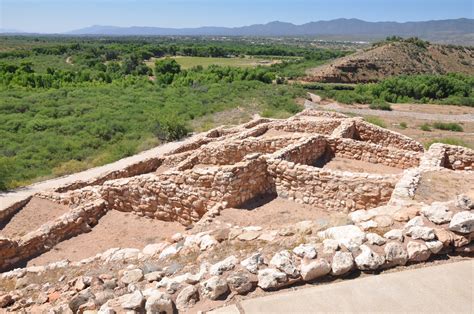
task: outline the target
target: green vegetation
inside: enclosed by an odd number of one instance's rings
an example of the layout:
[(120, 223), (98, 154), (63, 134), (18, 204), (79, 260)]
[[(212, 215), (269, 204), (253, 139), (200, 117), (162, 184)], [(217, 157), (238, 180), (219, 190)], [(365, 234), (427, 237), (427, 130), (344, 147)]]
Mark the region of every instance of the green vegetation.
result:
[(440, 143), (444, 144), (461, 146), (469, 148), (473, 148), (471, 146), (461, 139), (457, 138), (453, 138), (448, 137), (444, 138), (440, 138), (434, 139), (430, 141), (425, 144), (425, 148), (428, 149), (432, 144), (436, 143)]
[(366, 116), (368, 117), (364, 117), (364, 120), (372, 124), (376, 125), (380, 127), (385, 128), (387, 127), (385, 122), (381, 119), (379, 117), (373, 116)]
[(346, 86), (342, 89), (340, 85), (328, 85), (323, 87), (319, 92), (324, 98), (331, 98), (343, 103), (351, 104), (356, 103), (381, 103), (385, 102), (396, 103), (431, 103), (457, 105), (470, 106), (474, 106), (474, 77), (460, 74), (449, 74), (445, 75), (424, 75), (402, 76), (386, 79), (378, 83), (366, 84), (361, 84), (354, 86)]
[(456, 132), (462, 132), (464, 131), (462, 126), (460, 124), (456, 123), (448, 123), (438, 122), (434, 122), (433, 124), (433, 128), (441, 130), (446, 130)]
[(432, 130), (431, 125), (427, 123), (425, 123), (421, 125), (420, 128), (422, 131), (431, 132)]
[[(296, 60), (295, 57), (285, 57), (281, 56), (277, 57), (270, 57), (266, 58), (258, 57), (244, 57), (246, 56), (238, 57), (203, 57), (181, 56), (176, 56), (178, 57), (173, 57), (177, 62), (183, 69), (190, 69), (194, 67), (201, 66), (205, 68), (211, 65), (225, 66), (238, 67), (255, 67), (261, 65), (266, 65), (268, 66), (272, 64), (275, 59), (275, 63), (277, 63), (281, 60)], [(156, 60), (161, 60), (159, 59), (152, 58), (151, 61), (144, 62), (148, 65), (152, 66)]]
[(370, 105), (369, 106), (370, 109), (378, 110), (391, 111), (392, 109), (390, 104), (383, 100), (378, 99), (374, 99)]
[(401, 130), (402, 129), (406, 129), (408, 126), (406, 122), (400, 122), (399, 126)]

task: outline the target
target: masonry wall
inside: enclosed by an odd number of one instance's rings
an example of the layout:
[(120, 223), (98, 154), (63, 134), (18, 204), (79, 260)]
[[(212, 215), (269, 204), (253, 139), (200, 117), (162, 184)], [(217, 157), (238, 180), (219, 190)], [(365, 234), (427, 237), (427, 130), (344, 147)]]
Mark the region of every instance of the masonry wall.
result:
[(356, 123), (356, 131), (355, 138), (367, 142), (379, 144), (379, 145), (392, 147), (404, 150), (409, 150), (419, 152), (424, 152), (423, 146), (419, 143), (415, 141), (410, 138), (398, 133), (367, 123), (360, 119), (357, 119), (355, 123)]
[(459, 146), (447, 145), (443, 145), (445, 152), (445, 162), (444, 166), (447, 168), (457, 170), (474, 170), (474, 150), (467, 148)]
[(381, 164), (392, 167), (403, 169), (414, 167), (419, 165), (422, 154), (417, 152), (405, 151), (389, 147), (384, 147), (376, 144), (354, 141), (350, 139), (340, 138), (338, 139), (328, 139), (328, 146), (333, 156), (364, 161), (376, 164)]
[(304, 138), (297, 142), (277, 152), (270, 157), (272, 158), (281, 159), (292, 162), (302, 164), (311, 165), (322, 156), (326, 153), (327, 138), (320, 136), (312, 136), (314, 137)]
[(345, 172), (333, 171), (326, 171), (322, 169), (305, 165), (297, 164), (279, 159), (268, 159), (269, 166), (268, 170), (274, 181), (277, 195), (283, 198), (310, 205), (324, 209), (347, 212), (362, 209), (370, 209), (387, 203), (390, 199), (391, 194), (397, 181), (400, 179), (400, 175), (385, 175), (353, 174)]
[(310, 133), (330, 135), (341, 123), (344, 119), (327, 119), (321, 118), (320, 120), (314, 121), (291, 120), (287, 120), (272, 124), (271, 127), (277, 130), (283, 130), (281, 131), (291, 132)]

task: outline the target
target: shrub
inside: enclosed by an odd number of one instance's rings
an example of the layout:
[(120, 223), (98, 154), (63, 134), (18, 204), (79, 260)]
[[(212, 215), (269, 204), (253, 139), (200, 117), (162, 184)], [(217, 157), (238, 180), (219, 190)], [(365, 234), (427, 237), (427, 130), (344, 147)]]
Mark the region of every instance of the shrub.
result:
[(377, 117), (373, 116), (367, 116), (369, 117), (365, 117), (364, 120), (370, 123), (378, 126), (384, 128), (386, 128), (386, 123), (381, 119)]
[(463, 129), (461, 125), (457, 123), (450, 123), (436, 122), (432, 124), (435, 129), (452, 131), (455, 132), (463, 132)]
[(426, 123), (424, 123), (424, 124), (420, 126), (420, 128), (423, 132), (424, 131), (430, 132), (432, 130), (430, 125)]
[(0, 157), (0, 190), (2, 191), (7, 190), (10, 186), (11, 181), (12, 177), (11, 177), (14, 171), (13, 166), (13, 162), (8, 158), (6, 158)]
[(406, 129), (408, 127), (406, 122), (401, 122), (399, 125), (400, 128), (402, 129)]
[(179, 140), (189, 134), (189, 130), (185, 124), (181, 121), (175, 118), (169, 119), (161, 119), (161, 121), (156, 121), (153, 132), (157, 138), (163, 141), (172, 141)]
[(372, 101), (372, 102), (369, 106), (370, 109), (379, 110), (391, 111), (392, 110), (391, 105), (387, 102), (383, 100), (377, 99), (376, 99)]

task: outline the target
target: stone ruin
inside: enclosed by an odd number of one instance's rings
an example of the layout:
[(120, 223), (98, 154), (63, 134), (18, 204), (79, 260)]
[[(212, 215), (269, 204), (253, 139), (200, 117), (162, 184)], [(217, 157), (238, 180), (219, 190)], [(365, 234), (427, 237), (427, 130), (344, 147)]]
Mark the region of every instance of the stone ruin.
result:
[[(473, 228), (472, 202), (467, 196), (432, 205), (421, 216), (413, 199), (422, 174), (431, 171), (444, 171), (472, 173), (474, 165), (474, 151), (463, 147), (435, 144), (427, 151), (417, 142), (403, 135), (339, 113), (306, 110), (286, 120), (259, 118), (241, 126), (229, 128), (220, 127), (194, 137), (172, 152), (131, 165), (119, 171), (113, 171), (88, 181), (79, 181), (34, 195), (70, 207), (69, 212), (19, 238), (0, 238), (0, 269), (4, 271), (53, 248), (57, 243), (91, 230), (107, 211), (116, 210), (165, 221), (176, 221), (188, 227), (198, 226), (208, 221), (227, 208), (236, 208), (267, 195), (310, 206), (316, 210), (348, 214), (353, 225), (330, 228), (318, 233), (319, 238), (334, 248), (332, 262), (312, 262), (315, 268), (326, 268), (334, 275), (341, 275), (352, 269), (371, 270), (427, 260), (431, 254), (450, 247), (464, 250), (471, 241)], [(294, 264), (294, 258), (285, 250), (273, 257), (271, 265), (276, 266), (258, 272), (258, 286), (263, 289), (280, 287), (299, 278), (314, 280), (317, 276), (308, 275), (310, 262), (302, 261), (302, 265), (288, 272), (280, 264)], [(364, 163), (366, 168), (362, 171), (325, 167), (335, 159)], [(0, 222), (6, 222), (30, 200), (26, 199), (0, 212)], [(22, 269), (3, 273), (3, 280), (17, 276)], [(410, 227), (398, 228), (393, 222), (394, 216), (396, 222), (409, 221)], [(166, 245), (153, 252), (166, 259)], [(384, 227), (385, 234), (364, 233), (379, 227)], [(297, 255), (304, 257), (309, 247), (302, 244)], [(381, 253), (374, 253), (369, 245), (382, 245)], [(392, 224), (384, 224), (384, 216), (391, 217)], [(448, 225), (453, 217), (458, 217), (454, 226)], [(118, 251), (107, 252), (108, 259)], [(391, 171), (379, 171), (380, 167), (386, 167)], [(211, 239), (209, 247), (218, 242)]]

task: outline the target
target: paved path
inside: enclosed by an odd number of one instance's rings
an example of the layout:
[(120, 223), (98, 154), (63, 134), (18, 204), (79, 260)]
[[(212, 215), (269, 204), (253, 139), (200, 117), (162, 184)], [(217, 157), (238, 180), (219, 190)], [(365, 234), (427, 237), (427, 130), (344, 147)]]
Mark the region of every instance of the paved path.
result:
[(371, 276), (287, 292), (279, 293), (263, 297), (241, 301), (239, 307), (244, 310), (239, 312), (238, 307), (234, 305), (216, 310), (210, 313), (248, 314), (257, 313), (269, 313), (273, 314), (286, 313), (320, 313), (324, 312), (377, 313), (387, 312), (396, 313), (474, 313), (474, 289), (473, 285), (474, 269), (474, 260), (468, 260), (454, 263)]
[(68, 183), (80, 180), (88, 180), (110, 171), (120, 170), (130, 165), (149, 158), (159, 156), (171, 151), (186, 142), (191, 141), (195, 137), (191, 137), (183, 141), (172, 142), (161, 145), (149, 150), (140, 153), (100, 167), (93, 168), (70, 175), (44, 181), (20, 188), (7, 192), (0, 192), (0, 210), (2, 210), (17, 202), (21, 201), (38, 192), (58, 187)]
[(427, 113), (407, 111), (389, 111), (369, 109), (352, 108), (344, 107), (336, 103), (332, 103), (325, 105), (318, 104), (307, 100), (305, 102), (305, 108), (317, 109), (322, 110), (328, 110), (335, 111), (343, 113), (348, 112), (353, 113), (359, 115), (373, 115), (385, 117), (406, 117), (419, 119), (424, 120), (428, 120), (450, 122), (474, 122), (474, 114), (457, 114), (453, 115), (447, 114)]

